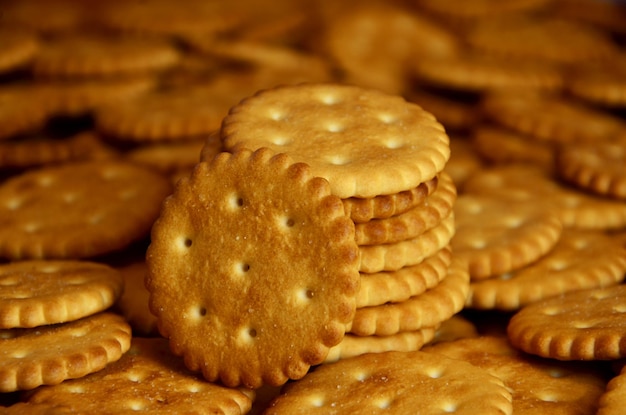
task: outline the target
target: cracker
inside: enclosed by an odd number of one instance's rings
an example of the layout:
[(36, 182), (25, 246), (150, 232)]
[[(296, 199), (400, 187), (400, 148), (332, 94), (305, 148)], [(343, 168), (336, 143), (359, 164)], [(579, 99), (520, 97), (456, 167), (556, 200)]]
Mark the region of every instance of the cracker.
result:
[(361, 260), (359, 270), (363, 273), (375, 273), (383, 271), (396, 271), (402, 268), (418, 264), (428, 257), (432, 256), (441, 249), (449, 245), (455, 231), (455, 219), (453, 214), (451, 214), (436, 226), (423, 234), (411, 239), (399, 242), (388, 244), (365, 246), (359, 246)]
[(39, 51), (32, 62), (31, 69), (36, 76), (65, 78), (72, 77), (126, 75), (154, 72), (174, 66), (178, 62), (179, 54), (174, 45), (166, 40), (145, 37), (90, 35), (83, 33), (79, 35), (68, 34), (43, 41)]
[(65, 380), (81, 377), (102, 369), (109, 363), (117, 360), (129, 349), (131, 338), (131, 328), (121, 316), (112, 313), (104, 312), (71, 322), (28, 329), (10, 329), (1, 331), (0, 354), (4, 357), (0, 362), (0, 391), (7, 392), (32, 389), (42, 385), (55, 385)]
[(467, 303), (468, 307), (479, 309), (496, 309), (510, 311), (516, 310), (534, 302), (576, 290), (604, 287), (620, 283), (626, 274), (626, 248), (615, 244), (614, 239), (599, 231), (564, 230), (557, 244), (545, 255), (532, 264), (513, 272), (504, 274), (485, 280), (472, 283)]
[(369, 198), (359, 198), (353, 197), (342, 199), (346, 213), (355, 223), (362, 223), (367, 222), (373, 219), (384, 219), (407, 212), (409, 210), (421, 204), (437, 187), (439, 175), (423, 183), (421, 183), (415, 188), (388, 195), (380, 195)]
[(469, 276), (467, 270), (462, 262), (453, 260), (450, 266), (447, 276), (438, 284), (426, 292), (399, 303), (390, 303), (378, 306), (358, 308), (352, 321), (348, 326), (348, 332), (361, 336), (377, 335), (384, 336), (398, 333), (404, 331), (411, 331), (420, 329), (424, 327), (435, 327), (463, 309), (469, 290)]
[(572, 70), (569, 75), (565, 86), (568, 92), (574, 96), (589, 102), (604, 106), (610, 108), (622, 108), (626, 107), (626, 81), (623, 74), (626, 73), (626, 56), (621, 54), (616, 56), (608, 62), (582, 65)]
[(457, 191), (451, 177), (445, 173), (441, 173), (436, 190), (425, 199), (423, 203), (405, 212), (386, 219), (375, 219), (365, 223), (355, 224), (355, 237), (358, 245), (373, 245), (393, 243), (415, 238), (433, 228), (450, 215), (457, 195)]
[(3, 23), (25, 28), (38, 32), (44, 35), (50, 35), (60, 33), (85, 29), (84, 23), (88, 14), (88, 10), (92, 9), (93, 5), (88, 6), (80, 2), (73, 0), (50, 0), (43, 2), (36, 0), (11, 0), (3, 2), (2, 8)]
[(552, 204), (558, 211), (560, 220), (565, 227), (573, 227), (583, 229), (620, 229), (626, 226), (626, 205), (620, 202), (581, 191), (566, 185), (542, 169), (531, 166), (525, 166), (518, 164), (513, 164), (483, 170), (474, 175), (464, 186), (464, 190), (471, 193), (488, 193), (507, 198), (533, 200), (540, 198), (542, 202)]
[(445, 342), (450, 342), (462, 339), (469, 338), (479, 337), (478, 328), (476, 324), (459, 313), (457, 313), (448, 319), (442, 322), (436, 331), (432, 341), (430, 341), (428, 345), (432, 345)]
[(607, 385), (604, 394), (601, 396), (598, 404), (597, 415), (619, 415), (623, 410), (626, 404), (625, 394), (626, 390), (626, 369), (622, 368), (621, 372), (610, 380)]
[(340, 198), (331, 195), (327, 180), (314, 177), (307, 165), (293, 162), (286, 154), (275, 155), (268, 148), (253, 152), (246, 150), (220, 154), (209, 162), (199, 163), (189, 178), (180, 180), (174, 193), (167, 201), (152, 230), (152, 241), (146, 256), (149, 270), (146, 284), (149, 291), (151, 311), (157, 316), (160, 332), (169, 339), (174, 353), (184, 356), (187, 366), (193, 370), (201, 370), (207, 380), (220, 380), (225, 384), (258, 387), (263, 384), (278, 385), (305, 375), (310, 366), (323, 362), (330, 348), (339, 343), (354, 312), (359, 280), (358, 267), (358, 248), (354, 240), (354, 224), (344, 213)]
[[(195, 139), (181, 141), (156, 143), (143, 145), (125, 152), (124, 156), (127, 160), (156, 169), (164, 174), (171, 174), (183, 170), (189, 170), (199, 162), (201, 151), (207, 146), (208, 139)], [(214, 151), (216, 154), (220, 147), (216, 147)]]
[(467, 137), (459, 136), (451, 136), (450, 140), (451, 156), (444, 169), (444, 172), (450, 175), (458, 191), (462, 192), (465, 182), (478, 171), (482, 170), (485, 164), (471, 142)]
[(556, 211), (548, 204), (542, 204), (538, 201), (521, 200), (512, 205), (509, 200), (490, 195), (483, 195), (464, 193), (457, 198), (454, 209), (456, 231), (451, 243), (454, 255), (468, 261), (472, 282), (519, 269), (535, 261), (552, 249), (559, 239), (563, 228)]
[[(609, 35), (601, 29), (583, 22), (563, 19), (549, 15), (541, 16), (523, 15), (485, 21), (478, 25), (470, 26), (465, 35), (467, 43), (477, 50), (511, 58), (543, 60), (560, 64), (574, 64), (594, 60), (610, 59), (618, 50), (617, 45)], [(562, 47), (565, 43), (569, 47)]]
[(115, 150), (107, 145), (94, 133), (88, 131), (65, 137), (55, 137), (43, 134), (12, 140), (0, 141), (0, 169), (25, 169), (66, 162), (96, 159), (113, 158), (116, 154)]
[(186, 84), (174, 87), (155, 90), (138, 96), (133, 99), (100, 107), (95, 113), (96, 129), (112, 140), (119, 142), (140, 143), (164, 141), (197, 140), (219, 129), (222, 119), (228, 112), (229, 108), (241, 98), (236, 90), (226, 89), (216, 81), (203, 84)]
[(583, 190), (595, 194), (609, 197), (623, 201), (626, 200), (626, 129), (623, 135), (610, 140), (598, 141), (592, 144), (582, 143), (574, 147), (560, 147), (556, 154), (557, 173), (562, 179)]
[(335, 84), (301, 84), (262, 91), (234, 106), (223, 120), (221, 134), (227, 151), (242, 147), (254, 149), (266, 146), (280, 152), (288, 152), (295, 160), (310, 163), (313, 174), (328, 179), (333, 194), (342, 198), (355, 197), (367, 198), (385, 194), (391, 194), (414, 188), (436, 176), (443, 168), (449, 156), (449, 140), (443, 128), (431, 114), (397, 96), (359, 87)]
[[(533, 137), (525, 134), (521, 134), (505, 128), (485, 125), (475, 128), (472, 133), (471, 141), (476, 151), (482, 158), (488, 162), (496, 165), (518, 163), (526, 163), (538, 166), (549, 172), (553, 170), (554, 162), (554, 146), (543, 141), (534, 139)], [(497, 148), (497, 152), (493, 150)]]
[(447, 274), (452, 258), (452, 253), (450, 247), (445, 247), (416, 265), (404, 267), (396, 271), (372, 273), (361, 273), (360, 289), (356, 299), (357, 307), (375, 306), (387, 303), (401, 302), (418, 295), (436, 286)]
[(13, 82), (15, 83), (5, 84), (0, 88), (0, 141), (22, 134), (33, 131), (43, 126), (53, 112), (53, 107), (50, 103), (49, 94), (46, 89), (34, 84), (23, 82)]
[(605, 384), (603, 371), (598, 368), (585, 365), (579, 365), (538, 358), (521, 352), (510, 345), (506, 337), (482, 336), (484, 337), (465, 339), (423, 348), (425, 352), (440, 354), (450, 358), (462, 360), (488, 371), (502, 380), (512, 393), (513, 413), (522, 415), (531, 414), (585, 414), (594, 413), (599, 397), (603, 393)]
[(601, 138), (610, 139), (617, 135), (623, 134), (626, 130), (626, 122), (622, 119), (609, 113), (562, 96), (542, 94), (525, 91), (518, 91), (514, 94), (500, 92), (491, 93), (485, 96), (481, 104), (486, 116), (498, 124), (509, 128), (515, 131), (529, 135), (544, 142), (561, 144), (587, 142), (596, 142)]
[(457, 414), (512, 414), (511, 395), (500, 379), (468, 363), (419, 351), (404, 352), (371, 353), (321, 366), (301, 380), (288, 385), (280, 396), (274, 400), (266, 411), (267, 415), (292, 414), (326, 414), (383, 413), (392, 414), (453, 412)]
[(0, 42), (3, 46), (0, 52), (0, 73), (5, 73), (18, 69), (27, 63), (36, 53), (39, 46), (39, 42), (35, 33), (33, 32), (15, 27), (16, 28), (0, 28)]
[(406, 94), (408, 101), (416, 103), (426, 110), (432, 113), (441, 124), (445, 127), (448, 132), (453, 131), (468, 131), (479, 122), (481, 115), (474, 103), (470, 102), (465, 102), (461, 100), (449, 97), (444, 94), (431, 91), (425, 88), (413, 88)]
[(546, 0), (511, 0), (506, 2), (502, 2), (497, 0), (468, 0), (464, 1), (452, 0), (418, 0), (417, 5), (430, 13), (452, 21), (461, 20), (467, 20), (471, 21), (475, 19), (490, 18), (499, 18), (513, 14), (538, 11), (543, 9), (550, 2)]
[(71, 163), (31, 170), (4, 181), (0, 186), (0, 257), (11, 259), (40, 259), (87, 258), (120, 250), (148, 235), (151, 225), (158, 215), (161, 201), (171, 192), (171, 186), (167, 179), (153, 171), (130, 163), (112, 160), (100, 160)]
[(532, 60), (514, 60), (473, 52), (466, 52), (450, 56), (425, 58), (417, 60), (413, 66), (414, 73), (418, 80), (425, 84), (440, 88), (475, 93), (498, 89), (526, 89), (546, 91), (557, 91), (561, 89), (563, 84), (563, 75), (559, 67), (544, 62)]
[(418, 12), (387, 3), (354, 4), (328, 20), (323, 36), (324, 49), (341, 70), (343, 82), (374, 88), (393, 94), (401, 94), (409, 89), (410, 69), (409, 63), (425, 56), (444, 56), (456, 53), (459, 46), (457, 38), (443, 26)]
[(203, 414), (246, 414), (250, 408), (254, 392), (247, 390), (238, 390), (207, 382), (188, 371), (181, 360), (171, 354), (166, 340), (161, 338), (140, 338), (134, 337), (128, 351), (117, 361), (110, 364), (102, 370), (85, 377), (64, 382), (58, 385), (39, 388), (29, 397), (28, 402), (32, 404), (47, 405), (51, 408), (84, 413), (130, 413), (134, 411), (143, 411), (159, 414), (190, 413)]
[(331, 348), (327, 357), (324, 363), (330, 363), (342, 359), (346, 359), (369, 353), (381, 353), (393, 351), (402, 352), (410, 352), (419, 350), (433, 339), (436, 331), (435, 328), (425, 328), (427, 327), (412, 331), (406, 331), (386, 336), (359, 336), (350, 334), (346, 334), (342, 341), (337, 345)]
[(47, 89), (49, 96), (55, 116), (79, 116), (91, 113), (100, 106), (115, 103), (120, 103), (151, 90), (155, 85), (155, 78), (151, 75), (128, 76), (117, 78), (93, 79), (53, 80), (37, 82), (41, 87)]
[(115, 304), (115, 308), (124, 316), (133, 329), (133, 333), (137, 335), (152, 336), (158, 334), (157, 321), (156, 317), (150, 312), (149, 305), (149, 293), (145, 286), (144, 280), (147, 274), (147, 267), (144, 260), (137, 260), (118, 268), (124, 282), (124, 291)]
[(125, 284), (120, 275), (112, 268), (106, 265), (93, 262), (75, 261), (35, 261), (22, 261), (0, 265), (0, 329), (21, 328), (30, 328), (43, 325), (60, 323), (75, 320), (104, 310), (111, 306), (121, 294)]
[(619, 285), (606, 288), (575, 291), (530, 304), (513, 315), (507, 329), (509, 338), (513, 345), (530, 354), (561, 360), (614, 360), (626, 357), (626, 343), (624, 339), (626, 285)]

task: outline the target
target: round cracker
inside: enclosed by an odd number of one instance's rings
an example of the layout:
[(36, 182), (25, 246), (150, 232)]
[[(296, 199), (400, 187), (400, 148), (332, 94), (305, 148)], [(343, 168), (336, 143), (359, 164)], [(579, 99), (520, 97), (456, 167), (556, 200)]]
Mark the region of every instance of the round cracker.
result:
[(624, 338), (626, 323), (624, 316), (626, 300), (626, 285), (618, 285), (610, 287), (575, 291), (530, 304), (518, 311), (511, 319), (507, 329), (508, 337), (514, 346), (528, 353), (560, 360), (614, 360), (626, 357), (626, 342)]
[(241, 415), (247, 413), (251, 406), (251, 399), (255, 394), (249, 390), (240, 390), (204, 381), (187, 370), (181, 360), (171, 354), (166, 340), (161, 338), (142, 338), (134, 337), (128, 351), (117, 361), (108, 365), (102, 370), (79, 379), (70, 380), (58, 385), (39, 388), (27, 399), (30, 404), (46, 405), (55, 410), (69, 410), (73, 413), (131, 413), (135, 411), (142, 411), (154, 414), (172, 414), (179, 413)]
[(597, 402), (604, 389), (604, 372), (599, 368), (586, 365), (579, 365), (538, 358), (524, 353), (514, 348), (505, 337), (483, 336), (476, 338), (465, 339), (424, 348), (425, 352), (441, 354), (450, 358), (462, 360), (489, 371), (503, 381), (512, 392), (513, 413), (518, 415), (543, 414), (585, 414), (594, 413)]
[(448, 217), (452, 211), (453, 205), (457, 195), (456, 188), (452, 179), (447, 173), (443, 172), (439, 174), (438, 185), (434, 192), (425, 199), (423, 203), (403, 213), (384, 219), (374, 219), (365, 223), (357, 223), (355, 227), (355, 237), (358, 245), (374, 245), (399, 242), (405, 240), (415, 238), (439, 224), (443, 219)]
[(125, 317), (133, 329), (133, 333), (137, 335), (150, 336), (158, 335), (157, 322), (156, 317), (150, 312), (149, 305), (149, 293), (144, 283), (147, 272), (147, 266), (144, 260), (137, 260), (128, 264), (118, 268), (124, 282), (124, 291), (115, 304), (116, 309)]
[(414, 296), (421, 294), (437, 285), (447, 274), (452, 258), (451, 248), (448, 246), (428, 257), (418, 264), (411, 266), (407, 266), (395, 271), (372, 273), (361, 273), (361, 281), (359, 293), (357, 297), (357, 307), (364, 307), (404, 301)]
[(520, 201), (512, 205), (509, 200), (490, 195), (481, 195), (465, 193), (457, 198), (454, 209), (456, 224), (456, 232), (450, 244), (456, 256), (468, 262), (471, 277), (473, 281), (484, 279), (521, 268), (545, 255), (558, 241), (562, 231), (562, 226), (557, 213), (549, 204), (542, 204), (537, 201)]
[(361, 261), (359, 270), (363, 273), (375, 273), (383, 271), (396, 271), (402, 268), (415, 265), (420, 263), (440, 250), (449, 245), (455, 231), (455, 219), (452, 212), (448, 217), (444, 219), (436, 226), (422, 234), (414, 238), (394, 243), (377, 245), (363, 246), (359, 246)]
[(626, 274), (626, 249), (615, 242), (613, 238), (599, 231), (566, 230), (552, 249), (540, 259), (518, 270), (481, 281), (473, 282), (470, 287), (470, 294), (467, 300), (467, 307), (479, 309), (495, 309), (507, 311), (513, 311), (546, 298), (563, 294), (571, 291), (604, 287), (620, 283)]
[(221, 133), (226, 149), (267, 147), (279, 152), (287, 152), (297, 161), (310, 164), (313, 174), (328, 179), (333, 194), (342, 198), (355, 197), (365, 198), (395, 193), (414, 188), (436, 176), (443, 168), (449, 157), (449, 140), (443, 128), (432, 115), (401, 97), (359, 87), (335, 84), (302, 84), (279, 87), (262, 91), (234, 106), (223, 121)]
[(343, 414), (366, 413), (376, 414), (441, 413), (453, 412), (457, 414), (512, 414), (511, 395), (501, 380), (484, 370), (465, 362), (421, 351), (407, 352), (370, 353), (321, 366), (301, 380), (288, 385), (279, 396), (274, 399), (265, 413), (269, 415), (292, 414)]
[(106, 265), (93, 262), (79, 261), (39, 261), (35, 260), (9, 263), (0, 265), (0, 330), (20, 327), (27, 328), (76, 320), (106, 309), (112, 305), (120, 296), (124, 287), (124, 282), (116, 270)]
[(0, 362), (0, 391), (7, 392), (32, 389), (42, 385), (55, 385), (69, 379), (78, 378), (102, 369), (109, 363), (117, 360), (130, 348), (131, 336), (131, 328), (121, 316), (112, 313), (104, 312), (71, 322), (28, 329), (11, 329), (0, 331), (0, 354), (4, 357)]
[(160, 332), (169, 339), (174, 353), (184, 356), (187, 366), (193, 370), (201, 370), (207, 380), (220, 380), (225, 384), (258, 387), (263, 384), (278, 385), (305, 375), (310, 366), (322, 362), (331, 347), (339, 343), (355, 310), (355, 297), (358, 290), (358, 248), (354, 240), (354, 224), (344, 213), (342, 201), (331, 193), (326, 180), (314, 177), (306, 164), (293, 162), (286, 154), (275, 155), (267, 148), (253, 152), (247, 150), (220, 154), (209, 162), (198, 163), (190, 177), (180, 180), (173, 195), (166, 200), (161, 215), (153, 226), (152, 241), (147, 254), (148, 272), (146, 283), (149, 290), (151, 311), (157, 316)]
[(469, 292), (469, 274), (463, 262), (453, 259), (446, 276), (439, 284), (422, 294), (412, 297), (405, 301), (397, 303), (391, 303), (370, 307), (358, 308), (352, 321), (348, 326), (348, 332), (362, 336), (378, 335), (385, 336), (405, 331), (411, 331), (420, 329), (424, 327), (435, 327), (463, 309)]
[(626, 405), (626, 369), (622, 368), (621, 372), (610, 380), (607, 385), (604, 393), (600, 398), (596, 415), (620, 415)]
[(158, 215), (161, 202), (171, 191), (171, 185), (166, 178), (150, 169), (127, 162), (112, 160), (99, 160), (51, 166), (29, 171), (11, 178), (0, 185), (0, 257), (12, 259), (56, 259), (93, 257), (122, 249), (148, 235), (151, 225)]
[(346, 359), (368, 353), (381, 353), (393, 351), (402, 352), (410, 352), (419, 350), (434, 338), (436, 332), (435, 328), (422, 328), (414, 331), (406, 331), (386, 336), (359, 336), (351, 334), (346, 334), (341, 342), (337, 345), (331, 348), (329, 353), (324, 363), (334, 362), (341, 359)]

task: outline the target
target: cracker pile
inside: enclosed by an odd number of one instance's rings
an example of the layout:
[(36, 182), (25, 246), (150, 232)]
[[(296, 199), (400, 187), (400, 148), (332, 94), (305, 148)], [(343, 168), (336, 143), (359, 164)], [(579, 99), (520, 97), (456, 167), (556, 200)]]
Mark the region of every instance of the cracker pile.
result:
[(0, 3), (0, 413), (121, 413), (125, 412), (259, 414), (329, 413), (618, 414), (624, 408), (626, 221), (626, 9), (618, 2), (587, 0), (371, 0), (364, 2), (234, 0), (230, 1), (114, 0), (7, 0)]

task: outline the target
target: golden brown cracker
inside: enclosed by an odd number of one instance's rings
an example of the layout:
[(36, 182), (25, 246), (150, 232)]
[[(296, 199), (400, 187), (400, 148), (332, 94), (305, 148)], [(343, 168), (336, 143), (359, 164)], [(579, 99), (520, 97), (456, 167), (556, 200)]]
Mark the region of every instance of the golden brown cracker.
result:
[(469, 290), (469, 276), (464, 263), (453, 259), (446, 277), (437, 285), (424, 293), (412, 297), (405, 301), (397, 303), (391, 303), (370, 307), (358, 308), (352, 321), (348, 326), (348, 332), (361, 336), (380, 335), (384, 336), (406, 331), (417, 330), (424, 327), (435, 327), (463, 309)]
[[(191, 170), (200, 160), (200, 154), (206, 146), (208, 152), (207, 139), (195, 139), (182, 141), (157, 143), (142, 145), (125, 152), (124, 156), (127, 160), (156, 169), (164, 174), (171, 174), (183, 170)], [(215, 149), (215, 153), (219, 152), (219, 147)]]
[(406, 331), (395, 334), (384, 336), (373, 335), (371, 336), (360, 336), (347, 333), (339, 344), (331, 348), (327, 357), (324, 363), (330, 363), (342, 359), (346, 359), (370, 353), (381, 353), (393, 351), (400, 352), (410, 352), (419, 350), (433, 339), (436, 331), (435, 328), (429, 328), (425, 327), (420, 329), (412, 331)]
[[(240, 415), (248, 412), (254, 393), (248, 390), (231, 389), (217, 384), (206, 382), (187, 370), (181, 360), (171, 354), (166, 340), (161, 338), (142, 338), (134, 337), (128, 351), (118, 360), (108, 365), (102, 370), (79, 379), (74, 379), (58, 385), (42, 387), (29, 396), (28, 402), (32, 404), (47, 404), (50, 408), (91, 413), (122, 413), (136, 411), (167, 414), (192, 412), (199, 414), (209, 414), (214, 413)], [(112, 392), (116, 398), (111, 399)]]
[(131, 338), (131, 328), (122, 317), (113, 313), (104, 312), (71, 322), (28, 329), (10, 329), (1, 331), (0, 354), (4, 357), (0, 363), (0, 391), (5, 392), (33, 389), (41, 385), (55, 385), (65, 380), (84, 376), (104, 368), (109, 363), (117, 360), (129, 349)]
[(417, 351), (405, 352), (370, 353), (321, 366), (301, 380), (290, 384), (283, 391), (270, 405), (266, 412), (268, 415), (291, 414), (353, 414), (358, 411), (370, 413), (404, 414), (414, 412), (430, 413), (443, 412), (453, 412), (457, 414), (512, 414), (511, 395), (500, 379), (468, 363), (433, 354)]
[(621, 118), (602, 110), (558, 94), (542, 94), (530, 91), (517, 91), (513, 94), (500, 91), (485, 95), (481, 103), (485, 116), (500, 125), (531, 136), (536, 139), (549, 143), (566, 144), (585, 142), (595, 142), (602, 138), (609, 139), (626, 131), (626, 122)]
[(43, 42), (31, 65), (31, 70), (36, 76), (43, 77), (71, 78), (73, 77), (127, 75), (153, 72), (166, 69), (176, 64), (179, 58), (179, 53), (172, 43), (162, 39), (145, 37), (93, 35), (83, 34), (68, 34), (52, 38)]
[(583, 231), (565, 229), (553, 249), (538, 260), (516, 271), (502, 274), (486, 280), (473, 282), (470, 287), (470, 293), (467, 303), (467, 307), (479, 309), (496, 309), (508, 311), (514, 311), (534, 302), (576, 290), (604, 287), (620, 283), (626, 274), (626, 248), (615, 244), (614, 240), (600, 231)]
[(582, 143), (576, 146), (560, 147), (556, 153), (557, 174), (564, 180), (583, 190), (591, 193), (616, 199), (623, 201), (626, 200), (626, 131), (620, 137), (616, 137), (611, 140), (598, 141), (593, 143)]
[(596, 415), (619, 415), (623, 410), (626, 404), (625, 396), (626, 384), (626, 369), (622, 368), (621, 372), (609, 381), (603, 394), (600, 398)]
[(124, 282), (116, 270), (104, 264), (84, 261), (41, 261), (35, 260), (0, 264), (0, 329), (27, 328), (76, 320), (107, 309), (118, 299), (124, 288)]
[(626, 295), (626, 284), (609, 287), (575, 291), (530, 304), (518, 311), (510, 320), (507, 331), (510, 340), (514, 346), (530, 354), (561, 360), (614, 360), (626, 357), (626, 343), (624, 339), (624, 307)]
[(605, 383), (603, 371), (597, 367), (565, 363), (547, 359), (542, 359), (528, 355), (514, 348), (505, 337), (483, 336), (479, 338), (464, 339), (424, 348), (425, 352), (441, 354), (450, 358), (462, 360), (488, 371), (502, 380), (512, 392), (513, 413), (521, 415), (539, 414), (583, 414), (594, 413), (598, 400), (603, 392)]
[(0, 52), (0, 73), (7, 73), (26, 65), (37, 52), (39, 45), (39, 41), (35, 32), (16, 27), (8, 27), (0, 28), (0, 42), (3, 46)]
[(432, 341), (427, 344), (432, 345), (439, 343), (456, 341), (461, 339), (478, 337), (479, 335), (477, 325), (469, 319), (465, 317), (459, 312), (440, 324), (436, 331)]
[(518, 163), (485, 169), (472, 176), (465, 185), (464, 189), (468, 192), (494, 194), (514, 200), (521, 199), (532, 200), (539, 198), (545, 203), (553, 205), (558, 211), (560, 219), (564, 226), (585, 229), (620, 229), (626, 226), (626, 205), (618, 201), (584, 192), (565, 184), (553, 175), (543, 169)]
[(123, 315), (131, 326), (135, 335), (144, 336), (158, 336), (157, 319), (150, 311), (149, 306), (149, 291), (146, 289), (144, 281), (147, 274), (147, 267), (145, 261), (141, 260), (137, 260), (117, 268), (123, 279), (124, 283), (124, 291), (115, 304), (115, 308)]
[(221, 133), (226, 149), (269, 147), (275, 151), (289, 153), (296, 161), (309, 163), (314, 174), (327, 179), (334, 194), (344, 199), (350, 197), (371, 197), (384, 194), (391, 194), (414, 188), (436, 176), (443, 168), (449, 156), (449, 140), (443, 128), (430, 114), (400, 97), (369, 89), (354, 86), (334, 84), (302, 84), (279, 87), (262, 91), (234, 106), (223, 121)]
[(416, 265), (404, 267), (395, 271), (386, 271), (375, 273), (361, 273), (360, 289), (356, 300), (357, 308), (361, 307), (381, 305), (387, 303), (401, 302), (418, 295), (436, 286), (447, 274), (452, 258), (452, 253), (450, 247), (445, 247)]
[(453, 205), (457, 195), (457, 190), (450, 176), (444, 172), (439, 174), (438, 185), (434, 192), (425, 198), (424, 202), (405, 212), (385, 219), (374, 219), (364, 223), (356, 223), (355, 228), (355, 237), (358, 245), (375, 245), (393, 243), (415, 238), (436, 226), (452, 212)]
[(99, 160), (70, 163), (31, 170), (4, 181), (0, 186), (0, 257), (11, 259), (52, 259), (93, 257), (125, 248), (131, 243), (146, 237), (159, 212), (161, 202), (171, 191), (171, 185), (165, 177), (151, 170), (130, 163), (113, 160)]
[(353, 197), (342, 199), (346, 213), (355, 223), (364, 223), (374, 219), (384, 219), (401, 214), (415, 207), (423, 202), (437, 187), (439, 175), (425, 182), (421, 183), (415, 188), (388, 195), (380, 195), (369, 198), (359, 198)]
[(418, 264), (426, 258), (431, 256), (440, 250), (449, 245), (455, 232), (455, 219), (452, 213), (447, 218), (443, 219), (438, 225), (415, 238), (394, 243), (368, 246), (359, 246), (361, 260), (359, 270), (363, 273), (374, 273), (384, 271), (395, 271), (405, 267)]
[(472, 282), (519, 269), (535, 261), (552, 249), (559, 239), (563, 227), (556, 211), (548, 204), (542, 204), (537, 201), (520, 201), (512, 205), (509, 200), (492, 195), (483, 195), (464, 193), (458, 197), (454, 207), (455, 226), (456, 230), (451, 242), (453, 253), (468, 262)]
[(24, 82), (12, 82), (14, 83), (3, 84), (0, 88), (0, 140), (4, 140), (15, 136), (33, 131), (43, 126), (53, 113), (53, 105), (50, 104), (49, 92), (45, 89), (35, 84)]
[(187, 366), (193, 370), (201, 370), (207, 380), (220, 380), (225, 384), (258, 387), (263, 384), (278, 385), (305, 375), (310, 366), (323, 362), (330, 347), (339, 343), (354, 312), (359, 279), (358, 268), (358, 249), (354, 239), (354, 224), (344, 213), (342, 201), (331, 193), (326, 180), (314, 177), (307, 164), (293, 162), (286, 154), (275, 155), (268, 148), (253, 152), (245, 150), (221, 154), (209, 161), (198, 164), (189, 178), (180, 180), (174, 193), (167, 201), (152, 230), (152, 240), (147, 256), (149, 272), (146, 282), (149, 291), (151, 311), (158, 317), (160, 333), (169, 338), (174, 352), (184, 356)]
[(443, 171), (451, 176), (458, 193), (462, 193), (465, 182), (475, 173), (483, 169), (485, 163), (476, 150), (468, 137), (454, 135), (450, 137), (450, 143), (451, 155)]

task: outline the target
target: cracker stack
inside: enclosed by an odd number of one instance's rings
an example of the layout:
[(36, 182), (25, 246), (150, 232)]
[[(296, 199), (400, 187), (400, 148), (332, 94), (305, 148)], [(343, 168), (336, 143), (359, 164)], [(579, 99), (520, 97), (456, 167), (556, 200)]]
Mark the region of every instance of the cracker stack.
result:
[(296, 160), (309, 164), (314, 174), (327, 179), (334, 194), (341, 197), (347, 214), (355, 224), (355, 236), (360, 254), (361, 289), (357, 297), (357, 310), (343, 341), (332, 349), (326, 360), (334, 360), (364, 353), (394, 350), (416, 350), (432, 339), (439, 324), (461, 310), (468, 292), (469, 281), (463, 265), (453, 261), (449, 246), (454, 230), (453, 204), (456, 198), (456, 188), (450, 176), (443, 171), (449, 155), (448, 138), (443, 129), (429, 113), (397, 96), (359, 87), (329, 84), (303, 84), (262, 91), (234, 106), (222, 124), (221, 134), (226, 150), (268, 147), (289, 154)]

